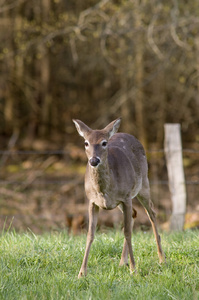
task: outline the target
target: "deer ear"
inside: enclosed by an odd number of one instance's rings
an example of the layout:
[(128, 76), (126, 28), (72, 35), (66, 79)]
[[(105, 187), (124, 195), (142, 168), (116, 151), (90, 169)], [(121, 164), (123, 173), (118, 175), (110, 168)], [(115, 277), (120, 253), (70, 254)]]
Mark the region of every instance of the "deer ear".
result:
[(121, 118), (119, 118), (113, 121), (103, 129), (108, 133), (109, 138), (111, 138), (118, 130), (120, 126), (121, 120)]
[(76, 119), (71, 120), (73, 121), (80, 136), (81, 136), (85, 139), (86, 139), (86, 135), (88, 135), (88, 134), (91, 130), (88, 126), (81, 121)]

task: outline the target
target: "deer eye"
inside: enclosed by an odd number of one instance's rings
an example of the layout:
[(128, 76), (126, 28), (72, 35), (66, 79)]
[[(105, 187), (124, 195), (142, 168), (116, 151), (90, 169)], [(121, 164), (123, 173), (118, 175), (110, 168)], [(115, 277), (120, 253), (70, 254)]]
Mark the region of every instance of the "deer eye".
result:
[(105, 148), (107, 145), (107, 141), (103, 140), (105, 141), (102, 141), (101, 145), (103, 145), (101, 146)]
[(87, 141), (85, 141), (84, 145), (85, 143), (85, 147), (88, 147), (89, 146), (89, 142)]

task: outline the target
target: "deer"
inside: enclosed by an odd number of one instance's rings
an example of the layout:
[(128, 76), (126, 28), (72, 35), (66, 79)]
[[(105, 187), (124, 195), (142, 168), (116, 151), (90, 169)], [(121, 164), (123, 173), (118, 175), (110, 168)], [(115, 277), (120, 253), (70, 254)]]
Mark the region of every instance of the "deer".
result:
[(150, 189), (148, 175), (148, 166), (145, 152), (141, 143), (133, 135), (117, 132), (121, 123), (121, 117), (109, 123), (103, 130), (93, 130), (80, 120), (72, 119), (80, 136), (84, 138), (85, 150), (88, 160), (85, 176), (85, 192), (88, 199), (88, 209), (89, 221), (85, 253), (83, 260), (78, 276), (80, 278), (87, 275), (87, 267), (89, 252), (94, 238), (98, 217), (99, 209), (111, 210), (117, 207), (123, 212), (124, 225), (124, 243), (120, 262), (119, 266), (128, 265), (128, 254), (130, 258), (130, 274), (136, 273), (136, 269), (131, 240), (134, 221), (136, 215), (136, 211), (132, 206), (132, 199), (137, 198), (144, 208), (150, 220), (155, 237), (160, 264), (167, 261), (161, 245), (161, 239), (157, 227), (156, 215), (154, 210), (154, 206), (150, 196)]

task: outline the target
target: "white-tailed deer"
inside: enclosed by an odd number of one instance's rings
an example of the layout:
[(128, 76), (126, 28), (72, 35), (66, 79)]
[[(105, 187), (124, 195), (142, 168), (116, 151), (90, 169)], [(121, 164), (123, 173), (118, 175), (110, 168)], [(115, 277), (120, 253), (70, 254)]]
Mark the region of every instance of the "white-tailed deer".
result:
[(131, 272), (135, 271), (135, 264), (131, 241), (133, 219), (136, 215), (135, 211), (132, 207), (132, 198), (137, 197), (145, 209), (151, 222), (157, 245), (159, 259), (160, 263), (165, 261), (165, 256), (161, 246), (161, 241), (157, 230), (155, 214), (153, 208), (153, 204), (150, 198), (150, 191), (148, 177), (148, 166), (144, 150), (142, 145), (134, 136), (124, 133), (116, 133), (122, 120), (118, 118), (105, 127), (103, 130), (93, 130), (79, 120), (73, 120), (78, 132), (85, 140), (85, 149), (88, 161), (85, 178), (85, 188), (86, 194), (89, 200), (89, 224), (86, 247), (85, 253), (81, 268), (78, 276), (79, 278), (87, 274), (87, 265), (90, 248), (93, 241), (98, 216), (99, 208), (111, 210), (118, 206), (122, 210), (124, 217), (124, 233), (125, 239), (121, 258), (120, 265), (128, 264), (128, 252), (130, 256), (130, 268)]

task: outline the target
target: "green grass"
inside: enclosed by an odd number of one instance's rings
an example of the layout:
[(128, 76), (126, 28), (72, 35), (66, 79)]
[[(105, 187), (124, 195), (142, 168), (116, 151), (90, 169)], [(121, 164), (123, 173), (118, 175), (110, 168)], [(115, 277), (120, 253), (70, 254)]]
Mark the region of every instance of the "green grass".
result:
[(134, 252), (138, 274), (131, 276), (128, 267), (118, 267), (123, 243), (123, 233), (116, 231), (111, 231), (106, 234), (102, 233), (97, 233), (90, 253), (88, 267), (88, 274), (86, 278), (77, 279), (84, 252), (86, 239), (85, 235), (73, 237), (64, 232), (48, 234), (37, 236), (32, 233), (18, 234), (14, 232), (2, 233), (0, 237), (0, 299), (66, 299), (115, 299), (137, 299), (141, 300), (154, 299), (161, 300), (170, 299), (199, 300), (199, 231), (187, 231), (183, 233), (162, 234), (162, 244), (167, 256), (167, 265), (159, 266), (153, 234), (147, 233), (137, 233), (132, 236)]

